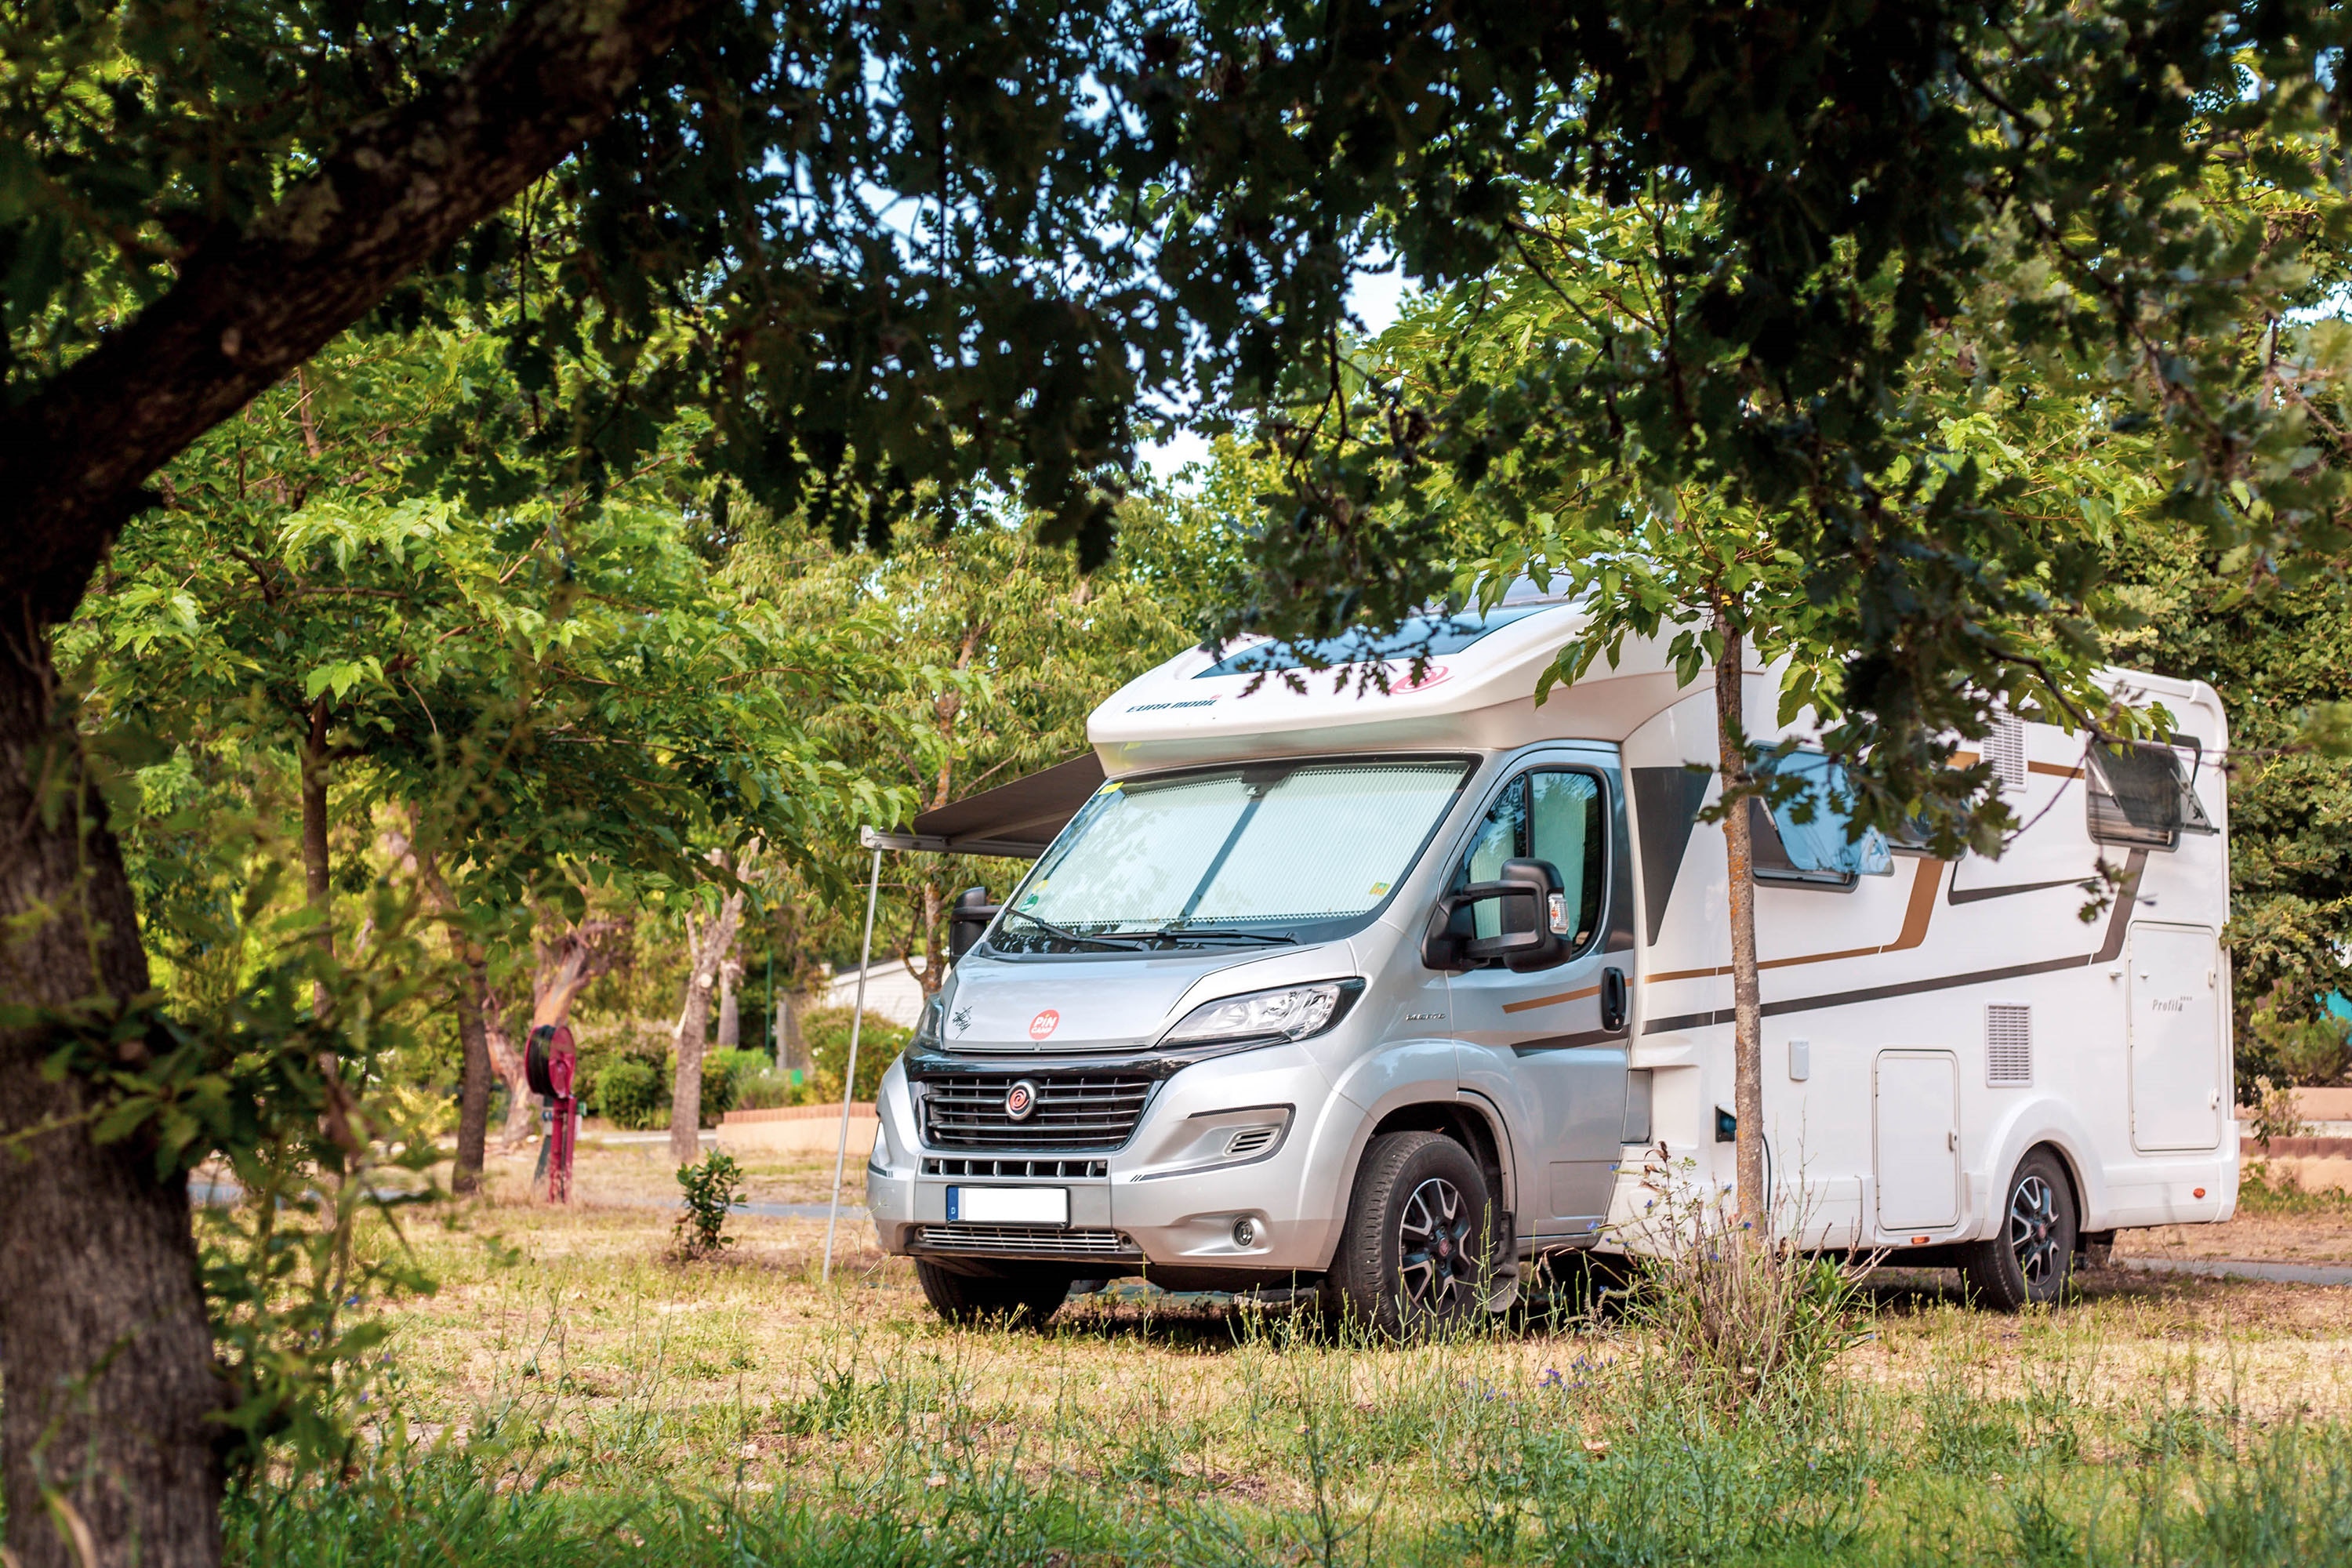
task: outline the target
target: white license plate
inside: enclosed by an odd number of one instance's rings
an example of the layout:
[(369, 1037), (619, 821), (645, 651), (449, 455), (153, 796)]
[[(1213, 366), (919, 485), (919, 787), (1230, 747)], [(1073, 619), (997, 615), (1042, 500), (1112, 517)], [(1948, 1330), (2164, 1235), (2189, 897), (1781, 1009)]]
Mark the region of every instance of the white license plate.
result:
[(988, 1223), (1068, 1225), (1070, 1194), (1065, 1187), (981, 1187), (950, 1185), (947, 1190), (947, 1218), (950, 1223)]

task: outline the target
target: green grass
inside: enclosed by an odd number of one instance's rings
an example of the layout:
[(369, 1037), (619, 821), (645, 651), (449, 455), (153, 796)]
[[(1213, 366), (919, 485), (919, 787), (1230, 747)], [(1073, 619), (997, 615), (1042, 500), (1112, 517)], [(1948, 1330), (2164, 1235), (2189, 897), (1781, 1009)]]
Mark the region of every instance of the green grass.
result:
[[(902, 1564), (1079, 1563), (1557, 1563), (1610, 1567), (1675, 1563), (2333, 1563), (2352, 1561), (2352, 1436), (2336, 1423), (2248, 1429), (2214, 1412), (2172, 1413), (2090, 1461), (2044, 1441), (2021, 1405), (1924, 1413), (1867, 1399), (1719, 1422), (1661, 1388), (1624, 1388), (1606, 1438), (1590, 1437), (1575, 1395), (1445, 1394), (1423, 1387), (1409, 1416), (1369, 1419), (1307, 1374), (1265, 1393), (1297, 1428), (1286, 1479), (1305, 1496), (1272, 1502), (1207, 1485), (1192, 1463), (1202, 1435), (1171, 1420), (1097, 1429), (1083, 1460), (1041, 1432), (1034, 1445), (976, 1440), (991, 1414), (925, 1386), (851, 1385), (789, 1415), (876, 1436), (850, 1462), (813, 1463), (767, 1491), (750, 1490), (740, 1474), (697, 1486), (572, 1468), (525, 1436), (379, 1456), (368, 1472), (335, 1488), (296, 1488), (239, 1500), (230, 1513), (235, 1561), (294, 1568), (419, 1563)], [(1439, 1461), (1420, 1482), (1381, 1472), (1407, 1443)]]

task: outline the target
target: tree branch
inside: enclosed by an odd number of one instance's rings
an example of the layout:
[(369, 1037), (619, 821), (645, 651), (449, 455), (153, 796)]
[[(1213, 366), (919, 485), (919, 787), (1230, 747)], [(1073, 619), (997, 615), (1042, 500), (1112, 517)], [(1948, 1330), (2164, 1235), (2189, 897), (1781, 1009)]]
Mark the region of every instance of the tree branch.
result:
[(152, 501), (142, 482), (214, 426), (277, 383), (380, 301), (404, 276), (500, 208), (593, 133), (706, 0), (538, 0), (460, 75), (397, 111), (361, 122), (339, 141), (318, 172), (246, 226), (210, 234), (188, 253), (172, 289), (0, 423), (0, 584), (45, 626), (70, 616), (97, 562), (130, 517)]

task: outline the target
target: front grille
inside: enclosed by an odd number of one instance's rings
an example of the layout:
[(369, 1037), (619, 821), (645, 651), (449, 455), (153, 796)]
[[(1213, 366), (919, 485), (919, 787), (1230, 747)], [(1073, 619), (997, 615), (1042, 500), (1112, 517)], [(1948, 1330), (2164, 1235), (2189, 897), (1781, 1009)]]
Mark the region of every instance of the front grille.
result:
[(1090, 1159), (1027, 1158), (1016, 1157), (931, 1157), (922, 1160), (923, 1174), (933, 1176), (1064, 1179), (1102, 1178), (1108, 1175), (1108, 1161)]
[(922, 1079), (926, 1139), (936, 1147), (970, 1149), (1115, 1150), (1133, 1134), (1155, 1079), (1146, 1074), (1108, 1073), (1076, 1076), (1028, 1078), (1037, 1089), (1036, 1107), (1029, 1117), (1016, 1121), (1004, 1111), (1007, 1089), (1021, 1079), (1010, 1076), (948, 1076)]
[(925, 1249), (962, 1253), (1037, 1255), (1084, 1257), (1139, 1257), (1139, 1248), (1118, 1231), (1103, 1229), (1062, 1229), (1040, 1226), (948, 1225), (918, 1226), (918, 1244)]

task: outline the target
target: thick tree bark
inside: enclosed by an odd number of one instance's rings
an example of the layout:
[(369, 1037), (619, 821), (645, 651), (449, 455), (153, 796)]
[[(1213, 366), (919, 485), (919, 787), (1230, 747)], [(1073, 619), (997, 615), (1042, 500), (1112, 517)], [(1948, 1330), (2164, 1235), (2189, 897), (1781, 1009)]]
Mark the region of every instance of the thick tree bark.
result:
[[(1761, 1016), (1755, 921), (1755, 881), (1749, 801), (1738, 799), (1724, 815), (1728, 874), (1730, 941), (1735, 1016), (1734, 1106), (1736, 1120), (1735, 1164), (1738, 1218), (1760, 1242), (1769, 1225), (1763, 1152), (1761, 1077)], [(1715, 622), (1723, 644), (1715, 668), (1720, 771), (1726, 797), (1748, 782), (1744, 719), (1742, 636), (1718, 602)]]
[(215, 1563), (220, 1472), (206, 1416), (224, 1397), (214, 1369), (184, 1175), (158, 1176), (153, 1148), (140, 1139), (98, 1146), (89, 1139), (85, 1080), (72, 1074), (51, 1082), (41, 1063), (68, 1037), (54, 1016), (86, 1008), (99, 1019), (146, 992), (150, 982), (119, 850), (79, 771), (72, 730), (58, 711), (45, 635), (19, 620), (0, 637), (0, 996), (53, 1016), (0, 1025), (0, 1356), (5, 1363), (0, 1438), (9, 1549), (22, 1568), (79, 1568), (76, 1534), (85, 1534), (100, 1563), (129, 1563), (168, 1568)]

